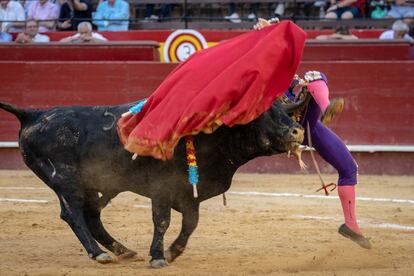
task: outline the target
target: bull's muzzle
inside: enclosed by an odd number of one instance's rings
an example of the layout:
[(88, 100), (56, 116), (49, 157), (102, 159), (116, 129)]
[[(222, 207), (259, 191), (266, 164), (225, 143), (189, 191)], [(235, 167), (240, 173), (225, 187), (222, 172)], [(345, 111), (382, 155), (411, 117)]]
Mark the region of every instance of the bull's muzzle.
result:
[(292, 141), (292, 147), (296, 147), (302, 144), (302, 143), (304, 139), (304, 129), (300, 127), (294, 127), (289, 130), (289, 134), (288, 135), (290, 139), (288, 139)]

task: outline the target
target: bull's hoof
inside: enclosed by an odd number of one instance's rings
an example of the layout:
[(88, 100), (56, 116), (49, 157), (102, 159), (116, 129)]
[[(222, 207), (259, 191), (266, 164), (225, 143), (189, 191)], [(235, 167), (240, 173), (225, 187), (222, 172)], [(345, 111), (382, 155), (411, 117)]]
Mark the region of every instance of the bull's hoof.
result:
[(154, 259), (150, 261), (150, 264), (152, 268), (162, 268), (168, 266), (168, 262), (164, 259)]
[(116, 262), (116, 260), (106, 253), (102, 253), (96, 257), (95, 260), (100, 263), (103, 264), (111, 263)]
[(144, 261), (144, 258), (140, 256), (134, 251), (128, 251), (124, 253), (118, 256), (118, 257), (120, 260), (137, 261)]
[(169, 249), (164, 252), (164, 256), (167, 262), (170, 263), (174, 261), (172, 254), (171, 249)]
[(343, 224), (339, 227), (338, 232), (338, 233), (345, 237), (350, 239), (356, 243), (363, 248), (367, 249), (371, 249), (372, 247), (371, 242), (367, 238), (362, 235), (355, 232), (349, 228), (346, 224)]

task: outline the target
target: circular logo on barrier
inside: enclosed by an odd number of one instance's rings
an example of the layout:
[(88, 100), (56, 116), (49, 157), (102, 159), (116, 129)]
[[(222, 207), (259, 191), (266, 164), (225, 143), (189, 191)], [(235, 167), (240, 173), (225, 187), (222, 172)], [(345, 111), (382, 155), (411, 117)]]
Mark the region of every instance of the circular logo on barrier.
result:
[(165, 43), (163, 53), (165, 62), (181, 62), (186, 60), (190, 56), (196, 52), (203, 49), (208, 48), (207, 43), (205, 39), (202, 34), (194, 30), (182, 29), (177, 30), (170, 34)]

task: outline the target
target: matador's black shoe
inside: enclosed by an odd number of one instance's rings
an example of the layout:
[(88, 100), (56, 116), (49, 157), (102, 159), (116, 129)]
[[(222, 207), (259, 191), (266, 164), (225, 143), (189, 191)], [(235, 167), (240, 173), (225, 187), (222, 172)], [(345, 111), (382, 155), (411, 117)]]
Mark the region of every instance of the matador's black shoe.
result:
[(371, 249), (372, 247), (371, 243), (367, 238), (362, 235), (355, 232), (349, 228), (346, 224), (343, 224), (339, 227), (338, 232), (338, 233), (345, 237), (350, 239), (355, 242), (362, 247), (366, 249)]
[(342, 98), (336, 98), (331, 100), (329, 105), (324, 112), (321, 117), (321, 120), (324, 125), (328, 125), (331, 122), (335, 115), (342, 112), (344, 107), (344, 99)]

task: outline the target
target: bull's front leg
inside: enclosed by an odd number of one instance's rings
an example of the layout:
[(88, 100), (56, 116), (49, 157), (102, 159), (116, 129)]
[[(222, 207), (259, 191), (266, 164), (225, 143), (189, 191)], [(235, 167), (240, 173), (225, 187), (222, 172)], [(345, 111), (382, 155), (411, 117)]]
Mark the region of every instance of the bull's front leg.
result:
[(168, 264), (164, 256), (164, 235), (168, 228), (170, 224), (171, 214), (171, 202), (167, 199), (152, 199), (152, 213), (154, 228), (154, 232), (153, 239), (150, 250), (151, 261), (150, 262), (151, 267), (156, 268), (161, 268), (167, 266)]
[(180, 234), (165, 253), (166, 260), (169, 262), (173, 261), (184, 252), (186, 246), (189, 238), (197, 226), (199, 218), (199, 202), (190, 202), (184, 206), (180, 208), (183, 217), (182, 220), (182, 226)]

